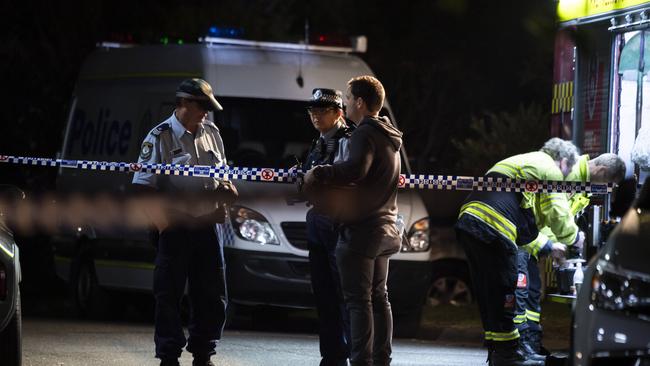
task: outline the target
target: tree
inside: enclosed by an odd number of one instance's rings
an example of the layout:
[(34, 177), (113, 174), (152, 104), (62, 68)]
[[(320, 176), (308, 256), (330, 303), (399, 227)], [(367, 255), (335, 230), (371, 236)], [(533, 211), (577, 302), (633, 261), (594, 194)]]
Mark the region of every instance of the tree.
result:
[(485, 113), (480, 117), (473, 118), (469, 127), (470, 131), (464, 139), (455, 139), (451, 142), (458, 151), (459, 158), (455, 169), (458, 175), (482, 175), (496, 162), (512, 155), (538, 150), (549, 137), (549, 123), (550, 115), (538, 103), (532, 103), (527, 106), (520, 105), (518, 109), (512, 112)]

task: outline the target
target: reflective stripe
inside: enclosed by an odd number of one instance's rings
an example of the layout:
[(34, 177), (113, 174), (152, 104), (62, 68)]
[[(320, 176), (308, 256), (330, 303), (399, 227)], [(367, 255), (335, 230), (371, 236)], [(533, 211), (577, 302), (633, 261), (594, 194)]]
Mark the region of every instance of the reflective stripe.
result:
[(527, 318), (527, 314), (519, 314), (515, 316), (513, 322), (516, 324), (521, 324), (525, 322)]
[(530, 310), (526, 310), (526, 312), (525, 317), (529, 320), (539, 323), (540, 321), (540, 313), (531, 311)]
[(515, 328), (512, 332), (504, 333), (506, 332), (494, 332), (486, 331), (485, 334), (485, 339), (487, 340), (500, 341), (508, 341), (518, 339), (520, 336), (518, 329)]
[(499, 162), (492, 167), (489, 172), (499, 172), (511, 178), (524, 178), (523, 172), (519, 166), (510, 163), (504, 162)]
[(536, 258), (538, 257), (539, 252), (548, 241), (549, 240), (548, 236), (547, 236), (541, 232), (540, 231), (537, 237), (537, 238), (533, 241), (523, 246), (524, 250), (525, 250)]
[(556, 195), (551, 195), (549, 196), (543, 197), (540, 201), (540, 207), (543, 208), (548, 207), (548, 206), (553, 204), (554, 201), (566, 201), (566, 197), (564, 197)]
[(464, 214), (468, 214), (480, 220), (510, 240), (514, 243), (516, 242), (516, 226), (509, 220), (500, 214), (491, 207), (482, 202), (476, 201), (471, 201), (463, 206), (460, 211), (459, 218)]

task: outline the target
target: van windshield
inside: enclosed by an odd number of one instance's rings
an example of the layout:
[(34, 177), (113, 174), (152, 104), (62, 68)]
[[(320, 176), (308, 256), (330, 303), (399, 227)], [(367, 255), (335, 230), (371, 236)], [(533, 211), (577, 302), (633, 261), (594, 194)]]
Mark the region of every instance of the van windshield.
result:
[(265, 99), (225, 97), (218, 97), (219, 101), (224, 107), (223, 111), (216, 113), (215, 122), (219, 128), (224, 141), (227, 158), (230, 166), (282, 168), (288, 168), (296, 164), (295, 156), (303, 163), (312, 140), (318, 136), (318, 132), (314, 128), (306, 111), (307, 103), (294, 101)]
[[(285, 100), (228, 97), (218, 97), (219, 102), (225, 107), (223, 111), (216, 113), (215, 122), (219, 128), (225, 147), (226, 155), (230, 166), (249, 167), (289, 168), (296, 164), (296, 157), (301, 163), (305, 161), (311, 142), (320, 135), (314, 128), (306, 111), (307, 102)], [(408, 172), (402, 155), (402, 161), (401, 172)], [(388, 115), (388, 111), (383, 108), (379, 115)]]

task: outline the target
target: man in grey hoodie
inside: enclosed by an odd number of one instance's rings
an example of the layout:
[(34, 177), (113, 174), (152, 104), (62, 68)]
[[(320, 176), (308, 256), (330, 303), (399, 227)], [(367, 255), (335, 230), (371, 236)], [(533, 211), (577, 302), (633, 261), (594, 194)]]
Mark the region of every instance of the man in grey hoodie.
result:
[(317, 166), (307, 172), (304, 178), (305, 185), (317, 190), (340, 186), (351, 187), (353, 194), (347, 194), (343, 209), (346, 219), (341, 228), (336, 253), (344, 299), (350, 314), (351, 336), (351, 351), (350, 360), (352, 365), (390, 365), (392, 348), (392, 315), (386, 287), (389, 257), (400, 250), (400, 236), (396, 227), (397, 204), (396, 199), (401, 162), (399, 152), (402, 141), (402, 133), (394, 127), (388, 118), (378, 116), (384, 101), (385, 93), (382, 84), (373, 76), (361, 76), (349, 80), (346, 95), (346, 116), (358, 125), (350, 138), (348, 159), (334, 164)]

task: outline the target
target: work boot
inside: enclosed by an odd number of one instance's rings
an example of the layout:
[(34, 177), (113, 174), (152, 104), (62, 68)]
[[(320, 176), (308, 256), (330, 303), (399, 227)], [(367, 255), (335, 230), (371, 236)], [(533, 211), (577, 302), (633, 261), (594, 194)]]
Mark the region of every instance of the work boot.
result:
[(216, 366), (211, 362), (210, 357), (211, 356), (198, 356), (200, 357), (195, 356), (193, 359), (192, 366)]
[(179, 362), (177, 358), (171, 358), (167, 359), (161, 359), (160, 366), (180, 366)]
[(542, 345), (543, 334), (541, 330), (529, 330), (528, 338), (530, 344), (535, 352), (536, 353), (545, 356), (552, 354)]
[(530, 359), (520, 346), (518, 340), (512, 340), (514, 341), (500, 342), (494, 342), (494, 350), (490, 355), (490, 366), (544, 366), (546, 361)]
[(320, 363), (319, 366), (347, 366), (349, 365), (347, 357), (346, 359), (338, 359), (322, 358)]
[(546, 356), (537, 353), (532, 343), (531, 334), (530, 328), (520, 332), (519, 344), (520, 350), (521, 348), (529, 359), (539, 360), (546, 361)]

